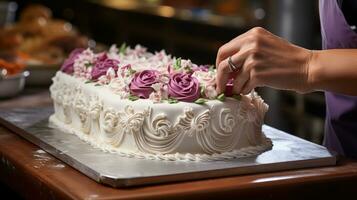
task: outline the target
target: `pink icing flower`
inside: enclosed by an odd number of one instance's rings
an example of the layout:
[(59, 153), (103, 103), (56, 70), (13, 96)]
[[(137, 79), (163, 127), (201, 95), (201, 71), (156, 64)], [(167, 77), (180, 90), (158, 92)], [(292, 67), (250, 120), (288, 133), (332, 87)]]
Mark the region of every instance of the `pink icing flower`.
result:
[(102, 76), (107, 74), (108, 69), (111, 68), (117, 73), (119, 61), (117, 60), (107, 58), (106, 54), (104, 54), (97, 58), (97, 60), (93, 68), (92, 67), (91, 76), (92, 80), (98, 80), (98, 78)]
[(135, 74), (131, 82), (129, 87), (132, 94), (137, 96), (140, 98), (149, 98), (150, 95), (154, 90), (151, 86), (154, 84), (159, 82), (159, 72), (155, 70), (143, 70), (145, 71), (138, 72)]
[(176, 99), (180, 101), (190, 102), (194, 102), (196, 100), (200, 97), (200, 88), (198, 80), (190, 74), (182, 73), (177, 73), (172, 75), (171, 76), (168, 85), (168, 90), (169, 96)]
[(90, 77), (90, 73), (92, 68), (92, 66), (96, 59), (96, 57), (92, 50), (88, 48), (87, 49), (81, 52), (75, 60), (73, 65), (74, 71), (73, 75), (76, 77), (86, 78)]
[(78, 49), (74, 49), (70, 54), (68, 58), (66, 59), (61, 67), (61, 71), (68, 74), (73, 74), (74, 70), (74, 68), (73, 66), (75, 61), (84, 50), (83, 48), (76, 48)]
[(198, 79), (199, 83), (202, 85), (206, 87), (211, 86), (215, 86), (216, 82), (216, 73), (208, 71), (195, 71), (192, 76), (193, 76)]
[(210, 65), (197, 65), (193, 67), (192, 70), (195, 71), (201, 71), (208, 72), (210, 67)]
[(216, 88), (213, 86), (208, 86), (204, 88), (204, 93), (205, 97), (207, 97), (209, 99), (214, 99), (216, 98), (218, 94), (217, 95)]
[(162, 99), (162, 96), (161, 91), (155, 92), (157, 91), (153, 92), (149, 95), (149, 99), (155, 103), (161, 103)]

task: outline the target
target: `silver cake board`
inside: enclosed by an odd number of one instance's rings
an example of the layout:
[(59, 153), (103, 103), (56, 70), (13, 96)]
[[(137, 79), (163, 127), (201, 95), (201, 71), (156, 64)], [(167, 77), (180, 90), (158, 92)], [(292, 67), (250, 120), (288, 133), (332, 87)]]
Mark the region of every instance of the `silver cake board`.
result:
[(199, 179), (255, 173), (269, 172), (293, 169), (328, 166), (336, 164), (336, 157), (324, 147), (296, 137), (266, 125), (263, 126), (263, 130), (267, 137), (271, 138), (274, 145), (272, 149), (258, 156), (222, 161), (196, 162), (170, 161), (148, 160), (122, 157), (116, 154), (106, 153), (89, 145), (81, 140), (77, 136), (68, 133), (62, 132), (48, 123), (48, 118), (54, 109), (47, 107), (42, 108), (2, 110), (0, 113), (0, 123), (59, 159), (96, 181), (114, 187), (124, 187)]

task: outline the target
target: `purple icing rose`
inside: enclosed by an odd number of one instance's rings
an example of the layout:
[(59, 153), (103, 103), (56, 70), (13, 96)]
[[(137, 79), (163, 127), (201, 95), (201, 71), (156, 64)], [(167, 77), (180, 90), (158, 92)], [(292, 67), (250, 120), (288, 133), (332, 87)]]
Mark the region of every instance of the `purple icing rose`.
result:
[(114, 59), (111, 59), (107, 58), (106, 54), (104, 54), (99, 57), (98, 58), (91, 72), (91, 74), (92, 80), (96, 80), (100, 77), (106, 74), (109, 68), (113, 68), (114, 71), (117, 72), (118, 68), (119, 61)]
[(159, 72), (155, 70), (143, 70), (145, 71), (138, 72), (135, 74), (129, 86), (130, 90), (132, 94), (139, 97), (140, 98), (149, 98), (150, 95), (154, 90), (151, 86), (154, 84), (159, 82)]
[(182, 73), (176, 73), (171, 76), (168, 85), (168, 90), (169, 96), (176, 99), (180, 101), (190, 102), (194, 102), (196, 100), (200, 97), (200, 88), (198, 80), (190, 74)]
[(82, 48), (79, 48), (75, 49), (71, 52), (69, 56), (64, 62), (61, 67), (61, 71), (68, 74), (73, 74), (74, 70), (74, 68), (73, 66), (76, 59), (78, 58), (79, 54), (83, 52), (85, 50)]
[(107, 53), (103, 52), (98, 54), (97, 55), (96, 61), (98, 62), (102, 62), (108, 59)]

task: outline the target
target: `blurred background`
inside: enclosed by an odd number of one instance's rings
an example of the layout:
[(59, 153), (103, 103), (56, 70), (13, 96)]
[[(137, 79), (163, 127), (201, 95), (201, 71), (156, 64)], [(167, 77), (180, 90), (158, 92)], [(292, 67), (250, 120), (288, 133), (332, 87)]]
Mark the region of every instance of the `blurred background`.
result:
[[(261, 26), (282, 37), (301, 46), (312, 49), (319, 49), (321, 44), (317, 1), (309, 0), (185, 0), (178, 1), (170, 0), (63, 0), (59, 1), (47, 0), (35, 0), (31, 1), (20, 0), (16, 1), (0, 1), (0, 31), (0, 65), (7, 65), (15, 69), (13, 73), (18, 73), (24, 69), (31, 73), (26, 75), (25, 88), (19, 95), (30, 94), (47, 88), (51, 82), (50, 78), (58, 68), (64, 57), (74, 48), (80, 46), (88, 46), (99, 49), (104, 48), (113, 43), (120, 44), (124, 42), (129, 45), (142, 44), (152, 51), (164, 49), (169, 53), (178, 57), (189, 58), (194, 62), (200, 64), (213, 64), (219, 47), (233, 38), (255, 26)], [(267, 88), (259, 88), (258, 91), (270, 106), (269, 112), (266, 119), (266, 123), (272, 126), (316, 143), (322, 143), (325, 110), (323, 93), (316, 93), (301, 95), (293, 92), (279, 91)], [(0, 101), (8, 101), (8, 99), (1, 99)]]

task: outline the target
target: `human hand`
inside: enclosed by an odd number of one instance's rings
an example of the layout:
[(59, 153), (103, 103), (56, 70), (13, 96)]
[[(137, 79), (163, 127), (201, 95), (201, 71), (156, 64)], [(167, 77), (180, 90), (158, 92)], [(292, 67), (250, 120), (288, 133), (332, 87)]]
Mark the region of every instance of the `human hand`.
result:
[[(278, 89), (293, 90), (302, 93), (308, 92), (312, 89), (309, 86), (309, 63), (313, 53), (312, 51), (296, 46), (260, 27), (256, 27), (241, 35), (235, 38), (221, 47), (218, 52), (216, 61), (217, 71), (217, 90), (218, 94), (225, 92), (227, 82), (233, 78), (233, 94), (247, 94), (256, 87), (262, 86), (266, 86)], [(233, 73), (229, 66), (228, 60), (230, 56), (234, 65), (241, 69)]]

